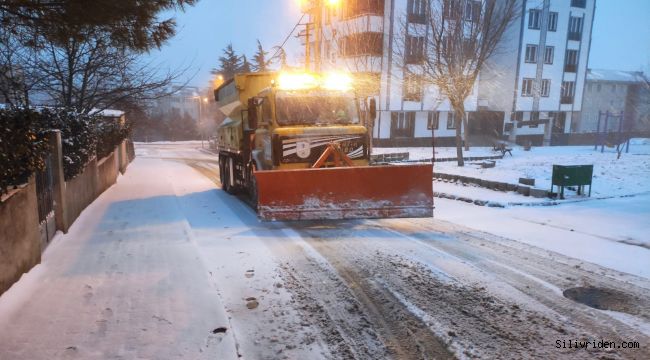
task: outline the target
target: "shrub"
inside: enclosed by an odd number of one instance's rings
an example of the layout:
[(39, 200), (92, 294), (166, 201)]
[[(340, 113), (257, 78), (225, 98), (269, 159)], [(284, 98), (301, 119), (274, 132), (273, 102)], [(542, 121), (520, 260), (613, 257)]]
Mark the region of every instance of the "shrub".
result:
[(30, 175), (36, 171), (45, 168), (44, 158), (49, 150), (44, 127), (39, 113), (29, 109), (0, 109), (0, 194), (6, 193), (9, 187), (22, 184), (28, 181)]
[(96, 127), (98, 139), (97, 148), (97, 156), (99, 160), (107, 156), (125, 139), (129, 136), (130, 131), (130, 127), (125, 125), (121, 125), (120, 122), (113, 118), (108, 118), (99, 120)]
[(62, 143), (63, 163), (65, 180), (70, 180), (82, 172), (86, 165), (95, 155), (97, 140), (96, 128), (97, 119), (93, 116), (81, 114), (71, 110), (65, 109), (43, 109), (41, 113), (47, 126), (52, 129), (59, 129), (61, 132)]

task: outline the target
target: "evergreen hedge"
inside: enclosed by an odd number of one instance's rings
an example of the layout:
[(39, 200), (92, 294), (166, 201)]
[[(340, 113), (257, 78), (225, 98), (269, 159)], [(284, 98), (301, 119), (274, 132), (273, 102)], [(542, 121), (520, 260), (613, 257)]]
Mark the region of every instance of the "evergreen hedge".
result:
[(48, 128), (61, 130), (64, 175), (66, 181), (70, 180), (82, 172), (89, 161), (95, 156), (97, 141), (97, 133), (96, 128), (97, 118), (93, 116), (78, 113), (74, 111), (60, 108), (51, 109), (47, 108), (40, 111)]
[(6, 193), (10, 187), (26, 183), (32, 173), (45, 167), (44, 158), (49, 150), (46, 134), (46, 129), (43, 125), (40, 114), (30, 109), (0, 109), (0, 194)]
[(78, 113), (70, 110), (58, 108), (45, 108), (38, 111), (27, 109), (0, 109), (0, 194), (6, 193), (10, 188), (27, 182), (31, 174), (45, 167), (44, 159), (50, 149), (47, 140), (46, 133), (51, 129), (61, 130), (64, 175), (66, 181), (72, 179), (83, 171), (88, 162), (95, 156), (102, 158), (110, 154), (116, 146), (129, 136), (131, 129), (127, 126), (122, 126), (116, 121)]
[(112, 118), (102, 119), (98, 121), (96, 128), (98, 136), (97, 150), (96, 150), (98, 159), (101, 159), (107, 156), (125, 139), (129, 136), (131, 130), (129, 126), (120, 124), (120, 123)]

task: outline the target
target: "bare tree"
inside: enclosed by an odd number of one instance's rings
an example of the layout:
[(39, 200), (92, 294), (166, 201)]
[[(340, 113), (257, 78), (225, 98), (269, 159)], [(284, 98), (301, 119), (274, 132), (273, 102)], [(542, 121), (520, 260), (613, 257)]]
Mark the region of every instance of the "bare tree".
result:
[(162, 74), (154, 64), (142, 63), (140, 54), (128, 48), (115, 44), (107, 33), (89, 28), (81, 37), (73, 36), (63, 42), (45, 41), (40, 55), (35, 63), (31, 64), (38, 77), (42, 79), (39, 89), (49, 95), (57, 105), (74, 109), (85, 114), (93, 109), (105, 109), (126, 99), (148, 99), (159, 96), (159, 92), (163, 90), (183, 72), (172, 73), (168, 72)]
[[(469, 144), (467, 140), (467, 121), (464, 103), (474, 88), (479, 74), (487, 60), (491, 58), (499, 48), (504, 33), (519, 18), (518, 0), (409, 0), (409, 12), (404, 18), (402, 35), (396, 41), (397, 58), (403, 61), (404, 79), (419, 82), (420, 86), (435, 86), (438, 91), (448, 99), (454, 114), (458, 166), (464, 166), (461, 132), (461, 127), (465, 128), (465, 147), (469, 151)], [(421, 14), (420, 25), (412, 25), (409, 18), (419, 9)]]
[(148, 50), (159, 47), (176, 33), (174, 18), (160, 19), (162, 11), (183, 10), (185, 5), (193, 5), (199, 0), (155, 0), (144, 2), (135, 2), (127, 0), (100, 0), (88, 2), (70, 0), (56, 1), (0, 1), (0, 22), (3, 26), (0, 32), (0, 96), (4, 101), (17, 106), (28, 106), (31, 98), (36, 94), (47, 94), (54, 105), (72, 108), (84, 113), (96, 108), (103, 109), (118, 103), (125, 99), (144, 99), (158, 97), (171, 81), (183, 75), (184, 70), (162, 71), (152, 63), (143, 63), (141, 55)]
[(23, 31), (20, 29), (11, 29), (3, 26), (0, 30), (0, 103), (5, 103), (12, 107), (25, 107), (29, 106), (29, 93), (39, 84), (39, 79), (34, 77), (28, 66), (26, 66), (28, 62), (33, 62), (37, 55), (37, 51), (31, 47), (23, 46)]

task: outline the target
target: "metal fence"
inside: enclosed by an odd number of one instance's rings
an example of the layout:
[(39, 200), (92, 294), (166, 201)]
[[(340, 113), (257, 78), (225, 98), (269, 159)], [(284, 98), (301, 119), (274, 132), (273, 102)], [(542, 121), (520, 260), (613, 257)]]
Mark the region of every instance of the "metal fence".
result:
[(54, 211), (54, 198), (53, 194), (54, 188), (54, 179), (52, 154), (50, 153), (45, 159), (45, 170), (36, 172), (36, 188), (38, 209), (39, 221), (41, 223), (46, 220), (49, 215)]

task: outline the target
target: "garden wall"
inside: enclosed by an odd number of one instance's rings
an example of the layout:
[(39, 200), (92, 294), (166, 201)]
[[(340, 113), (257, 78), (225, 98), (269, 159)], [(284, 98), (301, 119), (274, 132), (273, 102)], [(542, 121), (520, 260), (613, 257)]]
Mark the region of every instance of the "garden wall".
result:
[(115, 151), (108, 156), (98, 162), (97, 167), (97, 197), (111, 186), (115, 184), (118, 174), (118, 166), (117, 157)]
[(37, 199), (34, 177), (32, 176), (25, 187), (14, 192), (0, 200), (0, 295), (4, 292), (26, 272), (39, 263), (41, 258), (41, 243), (38, 218)]
[[(40, 262), (42, 250), (38, 210), (37, 191), (33, 175), (28, 184), (21, 189), (14, 191), (0, 200), (0, 295), (5, 291), (25, 273)], [(64, 183), (62, 164), (61, 139), (58, 135), (53, 137), (54, 141), (52, 154), (55, 158), (53, 171), (55, 179), (54, 200), (55, 227), (65, 233), (86, 207), (117, 181), (118, 171), (124, 172), (135, 156), (130, 141), (126, 140), (116, 147), (114, 152), (98, 162), (95, 157), (88, 163), (81, 174)]]

